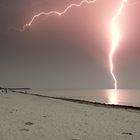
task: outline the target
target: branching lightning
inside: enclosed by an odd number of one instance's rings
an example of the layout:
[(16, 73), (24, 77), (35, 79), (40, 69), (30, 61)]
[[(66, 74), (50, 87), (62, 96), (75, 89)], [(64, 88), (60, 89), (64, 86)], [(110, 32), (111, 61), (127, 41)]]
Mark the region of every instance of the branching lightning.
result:
[(20, 28), (20, 31), (18, 28), (14, 27), (10, 27), (9, 29), (19, 30), (20, 32), (24, 32), (26, 29), (26, 28), (31, 26), (35, 20), (37, 20), (39, 17), (44, 15), (45, 16), (55, 15), (60, 16), (65, 15), (63, 14), (67, 13), (67, 11), (74, 7), (81, 7), (84, 3), (91, 4), (96, 2), (96, 0), (83, 0), (78, 4), (73, 3), (68, 6), (61, 12), (55, 11), (45, 12), (41, 12), (33, 16), (31, 20), (30, 19), (29, 23), (26, 23), (22, 28), (21, 30)]
[(122, 0), (121, 3), (121, 4), (116, 14), (112, 19), (111, 26), (111, 47), (109, 56), (110, 72), (113, 78), (114, 82), (114, 88), (117, 89), (117, 80), (113, 71), (114, 71), (113, 57), (115, 52), (118, 47), (118, 46), (120, 39), (120, 31), (118, 25), (118, 19), (121, 14), (125, 4), (127, 1), (128, 0)]

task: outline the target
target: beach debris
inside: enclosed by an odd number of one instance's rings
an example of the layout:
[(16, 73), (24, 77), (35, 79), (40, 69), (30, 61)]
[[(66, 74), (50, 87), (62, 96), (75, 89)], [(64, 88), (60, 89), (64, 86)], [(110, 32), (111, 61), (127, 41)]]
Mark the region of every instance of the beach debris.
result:
[(10, 111), (11, 114), (18, 111), (18, 109), (12, 109), (12, 111)]
[(29, 132), (31, 130), (24, 128), (23, 129), (19, 129), (20, 131), (24, 131)]
[(30, 122), (26, 122), (25, 125), (32, 126), (30, 125), (34, 125), (34, 123)]
[(134, 135), (132, 133), (128, 132), (123, 132), (120, 134), (129, 135)]
[(48, 116), (44, 115), (41, 117), (45, 118)]

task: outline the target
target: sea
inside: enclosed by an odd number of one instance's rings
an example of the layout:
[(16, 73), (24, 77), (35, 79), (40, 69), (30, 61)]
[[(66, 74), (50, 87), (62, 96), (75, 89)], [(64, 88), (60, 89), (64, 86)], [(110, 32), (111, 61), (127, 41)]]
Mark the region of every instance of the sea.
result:
[(34, 89), (30, 92), (37, 94), (46, 96), (57, 97), (63, 97), (73, 99), (83, 100), (86, 101), (102, 103), (108, 104), (121, 105), (132, 106), (136, 107), (140, 107), (140, 90), (130, 90), (120, 89), (116, 90), (112, 89), (98, 90), (64, 90), (54, 90), (38, 89)]

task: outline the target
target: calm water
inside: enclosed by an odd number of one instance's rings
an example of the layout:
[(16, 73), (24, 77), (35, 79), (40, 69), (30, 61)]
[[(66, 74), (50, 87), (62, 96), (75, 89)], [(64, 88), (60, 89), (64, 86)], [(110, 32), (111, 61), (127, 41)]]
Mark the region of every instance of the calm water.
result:
[(140, 90), (117, 90), (117, 92), (114, 90), (47, 90), (34, 90), (31, 92), (36, 93), (40, 94), (58, 97), (65, 97), (75, 99), (79, 99), (89, 101), (104, 103), (109, 104), (130, 105), (128, 106), (139, 106), (140, 108)]

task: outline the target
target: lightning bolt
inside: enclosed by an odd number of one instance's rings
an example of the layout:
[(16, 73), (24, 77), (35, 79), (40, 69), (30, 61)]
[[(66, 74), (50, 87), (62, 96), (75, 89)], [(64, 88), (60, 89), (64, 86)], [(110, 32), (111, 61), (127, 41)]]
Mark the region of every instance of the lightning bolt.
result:
[[(109, 61), (110, 69), (110, 73), (114, 81), (114, 89), (117, 89), (117, 81), (116, 77), (114, 73), (114, 70), (113, 57), (118, 47), (120, 39), (121, 39), (120, 35), (120, 31), (118, 25), (118, 20), (120, 16), (125, 5), (126, 2), (127, 4), (127, 0), (121, 0), (121, 2), (120, 6), (117, 11), (115, 15), (113, 17), (111, 21), (111, 46), (109, 54)], [(44, 16), (50, 16), (52, 15), (61, 16), (68, 12), (71, 8), (75, 7), (79, 7), (86, 3), (88, 4), (92, 4), (96, 2), (98, 0), (83, 0), (78, 4), (73, 3), (68, 6), (62, 11), (61, 12), (55, 11), (45, 12), (41, 12), (33, 16), (29, 22), (24, 25), (21, 29), (19, 29), (15, 27), (9, 27), (9, 29), (13, 29), (18, 31), (23, 32), (27, 29), (25, 28), (32, 26), (32, 25), (36, 19), (37, 20), (39, 17)]]
[(67, 11), (74, 7), (81, 7), (84, 3), (91, 4), (96, 2), (98, 0), (83, 0), (78, 4), (73, 3), (68, 6), (61, 12), (55, 11), (45, 12), (41, 12), (33, 16), (31, 20), (30, 19), (29, 23), (27, 23), (20, 29), (19, 29), (15, 27), (9, 27), (10, 31), (11, 29), (16, 30), (22, 32), (23, 32), (27, 29), (26, 28), (31, 26), (35, 20), (39, 18), (39, 17), (44, 15), (45, 16), (55, 15), (60, 16), (65, 15), (63, 14), (67, 13)]
[(114, 56), (116, 50), (117, 50), (119, 42), (121, 38), (120, 31), (118, 25), (118, 19), (121, 14), (123, 9), (125, 5), (126, 2), (127, 4), (127, 0), (122, 0), (121, 3), (121, 4), (118, 10), (117, 11), (117, 12), (112, 19), (111, 24), (111, 38), (112, 36), (111, 41), (111, 47), (109, 55), (109, 56), (110, 72), (114, 81), (114, 89), (117, 90), (117, 80), (115, 75), (114, 72), (113, 56)]

